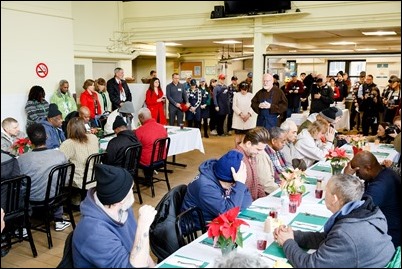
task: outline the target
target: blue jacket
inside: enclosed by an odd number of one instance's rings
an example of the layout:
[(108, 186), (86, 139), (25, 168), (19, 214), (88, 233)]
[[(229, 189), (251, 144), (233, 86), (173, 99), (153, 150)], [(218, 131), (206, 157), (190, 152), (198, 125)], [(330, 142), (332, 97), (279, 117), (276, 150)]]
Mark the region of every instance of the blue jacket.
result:
[(124, 224), (115, 221), (111, 218), (95, 203), (94, 196), (95, 188), (89, 189), (86, 197), (80, 206), (81, 212), (81, 218), (74, 231), (72, 243), (74, 262), (74, 268), (133, 268), (129, 260), (135, 237), (137, 224), (132, 210), (128, 210), (128, 218)]
[(196, 206), (202, 210), (205, 221), (209, 222), (220, 214), (225, 212), (232, 208), (239, 206), (243, 210), (250, 206), (252, 202), (251, 196), (245, 184), (238, 182), (233, 186), (229, 195), (225, 195), (226, 190), (223, 188), (214, 174), (214, 167), (217, 161), (216, 159), (210, 159), (202, 163), (199, 168), (200, 173), (188, 186), (181, 210), (182, 212), (189, 208)]
[(46, 146), (48, 149), (52, 149), (59, 148), (61, 143), (65, 140), (66, 140), (64, 133), (61, 128), (52, 127), (54, 126), (52, 125), (46, 118), (41, 121), (41, 123), (44, 127), (45, 128), (47, 137), (46, 142)]
[[(284, 242), (283, 249), (289, 262), (296, 268), (367, 268), (372, 267), (379, 268), (384, 267), (391, 259), (395, 251), (395, 249), (387, 232), (387, 222), (384, 215), (379, 208), (373, 204), (371, 197), (368, 197), (363, 205), (353, 210), (348, 214), (336, 217), (333, 225), (327, 234), (323, 232), (310, 232), (294, 231), (294, 240), (290, 239)], [(317, 249), (315, 253), (310, 254), (301, 248), (313, 249)]]

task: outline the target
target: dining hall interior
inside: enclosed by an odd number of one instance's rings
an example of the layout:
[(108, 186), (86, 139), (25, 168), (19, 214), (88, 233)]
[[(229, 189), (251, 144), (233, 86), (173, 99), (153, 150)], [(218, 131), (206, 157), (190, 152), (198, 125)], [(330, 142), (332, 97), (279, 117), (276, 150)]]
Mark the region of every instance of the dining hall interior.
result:
[[(357, 82), (361, 71), (371, 74), (381, 93), (386, 87), (391, 75), (401, 78), (401, 1), (287, 1), (287, 6), (277, 10), (263, 10), (235, 11), (230, 9), (234, 1), (198, 1), (192, 2), (170, 1), (60, 1), (2, 1), (1, 6), (2, 19), (1, 120), (10, 117), (15, 118), (24, 132), (27, 121), (25, 106), (30, 88), (35, 85), (43, 87), (46, 94), (45, 99), (49, 101), (62, 80), (68, 80), (70, 91), (79, 105), (84, 81), (88, 79), (113, 78), (115, 68), (122, 68), (133, 96), (135, 115), (143, 105), (149, 84), (151, 69), (156, 71), (164, 92), (174, 72), (179, 74), (181, 83), (190, 76), (197, 81), (216, 79), (223, 73), (229, 86), (232, 75), (238, 77), (239, 82), (245, 80), (251, 71), (253, 80), (251, 91), (253, 95), (263, 87), (263, 77), (265, 73), (278, 74), (280, 86), (295, 73), (318, 74), (325, 76), (335, 76), (340, 69), (348, 73), (351, 81)], [(52, 231), (53, 247), (49, 249), (45, 232), (31, 231), (38, 254), (34, 259), (29, 242), (25, 241), (13, 245), (8, 254), (1, 258), (1, 268), (52, 268), (58, 265), (62, 257), (66, 239), (72, 227), (60, 232)], [(184, 167), (169, 165), (170, 188), (183, 184), (187, 185), (199, 174), (199, 165), (207, 159), (218, 158), (235, 147), (235, 134), (222, 137), (216, 136), (202, 137), (204, 152), (196, 149), (176, 155), (178, 162), (188, 165)], [(148, 186), (141, 186), (143, 204), (156, 205), (168, 191), (164, 182), (155, 184), (155, 198)], [(349, 118), (338, 130), (347, 134), (356, 134), (360, 131), (349, 127)], [(135, 194), (134, 212), (136, 216), (141, 206)], [(74, 210), (75, 223), (79, 223), (80, 213)], [(168, 115), (167, 105), (164, 113)]]

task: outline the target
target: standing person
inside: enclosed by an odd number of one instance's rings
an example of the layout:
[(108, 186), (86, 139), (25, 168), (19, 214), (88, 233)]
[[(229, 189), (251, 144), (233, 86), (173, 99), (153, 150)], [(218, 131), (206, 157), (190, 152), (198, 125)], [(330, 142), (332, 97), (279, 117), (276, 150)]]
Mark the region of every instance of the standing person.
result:
[(384, 119), (384, 121), (388, 122), (392, 122), (395, 115), (397, 115), (398, 107), (400, 106), (401, 98), (400, 84), (400, 80), (398, 77), (394, 77), (390, 79), (391, 90), (388, 93), (384, 100), (384, 103), (386, 107)]
[(20, 131), (19, 124), (17, 120), (13, 118), (9, 117), (3, 120), (1, 126), (2, 127), (1, 134), (1, 150), (5, 151), (6, 152), (10, 152), (12, 151), (11, 147), (17, 139), (24, 138), (26, 136), (24, 132)]
[(361, 75), (360, 77), (359, 75), (359, 80), (355, 83), (351, 89), (352, 99), (351, 109), (350, 118), (350, 129), (352, 130), (356, 124), (356, 130), (359, 132), (361, 123), (360, 116), (359, 106), (362, 100), (363, 96), (359, 97), (358, 94), (359, 94), (359, 90), (362, 91), (361, 89), (364, 83), (365, 78), (366, 77)]
[(246, 82), (248, 85), (249, 92), (253, 93), (252, 92), (252, 84), (253, 76), (253, 72), (248, 72), (246, 79), (243, 81), (241, 82)]
[[(30, 176), (31, 180), (30, 201), (43, 201), (45, 198), (49, 174), (52, 168), (58, 165), (67, 163), (67, 160), (64, 154), (58, 150), (52, 150), (46, 147), (46, 133), (45, 128), (42, 124), (34, 123), (28, 127), (27, 132), (28, 136), (34, 147), (33, 151), (25, 153), (18, 158), (18, 162), (21, 174), (24, 174)], [(55, 231), (62, 231), (71, 225), (71, 223), (63, 219), (63, 206), (60, 206), (53, 214), (55, 225)], [(53, 180), (53, 187), (57, 185), (57, 180)], [(60, 114), (59, 113), (61, 119), (61, 112)]]
[[(231, 150), (224, 155), (219, 159), (210, 159), (203, 162), (199, 168), (200, 173), (195, 178), (188, 186), (181, 208), (181, 212), (195, 206), (199, 207), (203, 214), (205, 222), (209, 222), (220, 214), (225, 212), (230, 209), (239, 206), (242, 211), (251, 205), (252, 199), (248, 189), (245, 183), (247, 175), (247, 169), (243, 161), (243, 154), (235, 150)], [(197, 227), (201, 228), (198, 222), (198, 218), (194, 218)]]
[(234, 111), (233, 116), (233, 120), (232, 127), (235, 132), (235, 147), (240, 143), (241, 143), (247, 131), (252, 129), (256, 126), (255, 123), (256, 122), (252, 117), (254, 113), (251, 107), (251, 101), (253, 97), (252, 93), (248, 92), (248, 83), (242, 82), (239, 86), (240, 92), (234, 94), (232, 110)]
[(285, 94), (287, 98), (288, 101), (287, 118), (291, 117), (292, 112), (293, 113), (299, 113), (300, 111), (300, 98), (304, 91), (304, 85), (301, 81), (297, 79), (297, 74), (298, 73), (295, 72), (291, 73), (291, 80), (287, 85), (285, 90)]
[(147, 106), (151, 112), (152, 117), (159, 123), (164, 125), (168, 124), (167, 123), (164, 111), (164, 106), (166, 98), (160, 85), (160, 80), (155, 77), (151, 79), (150, 83), (149, 88), (146, 93), (146, 97), (145, 102)]
[[(358, 177), (342, 174), (331, 177), (326, 185), (325, 196), (325, 206), (333, 213), (324, 226), (324, 232), (293, 231), (291, 227), (282, 225), (274, 230), (274, 239), (282, 247), (288, 261), (296, 268), (367, 268), (371, 267), (376, 268), (384, 267), (391, 259), (395, 251), (390, 238), (386, 233), (387, 229), (387, 222), (382, 212), (369, 196), (363, 196), (364, 187)], [(316, 249), (314, 253), (308, 253), (301, 248)]]
[(45, 99), (45, 92), (43, 88), (43, 87), (36, 85), (31, 88), (29, 93), (28, 100), (25, 106), (25, 110), (27, 114), (27, 120), (26, 127), (27, 129), (30, 125), (34, 123), (38, 123), (47, 117), (48, 112), (49, 108), (49, 104)]
[(231, 81), (232, 82), (228, 87), (229, 106), (229, 113), (227, 119), (227, 131), (229, 135), (231, 135), (233, 128), (232, 130), (233, 114), (233, 101), (234, 93), (235, 93), (239, 91), (237, 82), (238, 80), (237, 76), (232, 76)]
[(348, 86), (345, 82), (343, 76), (344, 75), (343, 71), (339, 71), (337, 74), (337, 79), (335, 82), (336, 86), (338, 86), (340, 94), (340, 97), (336, 100), (334, 101), (342, 102), (344, 105), (346, 101), (346, 97), (348, 96)]
[(277, 87), (273, 85), (273, 76), (267, 73), (263, 75), (263, 88), (258, 91), (255, 95), (252, 100), (252, 107), (254, 112), (258, 114), (257, 119), (257, 126), (263, 126), (268, 130), (272, 127), (277, 126), (278, 116), (287, 110), (288, 102), (284, 93)]
[(223, 74), (220, 74), (218, 78), (219, 80), (216, 86), (214, 87), (213, 92), (213, 99), (216, 113), (217, 125), (217, 134), (220, 136), (224, 136), (224, 124), (227, 114), (228, 116), (229, 110), (229, 99), (228, 88), (225, 84), (225, 77), (227, 77)]
[(190, 89), (187, 90), (187, 95), (188, 101), (190, 105), (189, 109), (186, 112), (186, 120), (189, 128), (190, 127), (200, 128), (201, 118), (201, 107), (200, 107), (202, 100), (202, 96), (201, 92), (202, 91), (197, 88), (197, 83), (195, 79), (191, 79), (190, 84)]
[(215, 79), (211, 79), (210, 82), (209, 87), (209, 91), (211, 95), (211, 103), (209, 107), (210, 109), (210, 120), (209, 124), (210, 132), (211, 135), (217, 135), (217, 113), (215, 109), (213, 98), (213, 90), (216, 86), (217, 84), (217, 80)]
[(169, 102), (169, 125), (173, 127), (177, 116), (177, 125), (183, 124), (183, 109), (187, 110), (190, 105), (188, 102), (187, 95), (183, 85), (179, 81), (179, 73), (172, 73), (172, 82), (166, 86), (166, 96)]
[(144, 205), (139, 209), (138, 222), (135, 220), (132, 206), (134, 202), (133, 185), (133, 180), (131, 174), (123, 168), (100, 164), (95, 164), (95, 177), (97, 181), (97, 186), (89, 190), (86, 197), (80, 206), (81, 214), (81, 218), (74, 232), (72, 240), (72, 254), (75, 268), (121, 268), (144, 267), (154, 267), (155, 265), (150, 255), (149, 238), (149, 228), (155, 217), (156, 211), (151, 205)]
[(121, 107), (124, 102), (128, 101), (132, 101), (132, 96), (129, 88), (126, 81), (124, 79), (124, 71), (122, 68), (118, 67), (114, 69), (114, 77), (108, 80), (107, 83), (107, 90), (109, 94), (110, 99), (112, 103), (112, 110), (115, 110)]
[(101, 78), (97, 78), (99, 79), (95, 80), (95, 91), (96, 91), (98, 95), (98, 99), (103, 113), (108, 112), (112, 112), (112, 104), (109, 95), (108, 91), (106, 89), (106, 83), (105, 79)]
[(388, 226), (387, 233), (392, 237), (392, 241), (395, 247), (400, 246), (401, 242), (401, 179), (392, 169), (383, 167), (372, 153), (368, 151), (362, 151), (357, 153), (344, 169), (344, 174), (355, 175), (364, 180), (364, 188), (365, 194), (371, 196), (375, 205), (379, 206), (379, 207), (386, 218)]
[[(201, 92), (202, 99), (200, 107), (201, 109), (201, 116), (203, 129), (205, 138), (209, 138), (208, 131), (208, 119), (210, 116), (211, 95), (211, 92), (210, 92), (207, 84), (205, 78), (201, 78), (200, 81), (199, 89)], [(200, 129), (201, 131), (201, 127), (200, 125)]]
[(81, 93), (80, 98), (80, 102), (81, 106), (85, 106), (89, 108), (90, 112), (90, 121), (94, 123), (97, 127), (100, 127), (98, 120), (102, 113), (103, 113), (101, 105), (99, 101), (97, 92), (95, 90), (95, 81), (91, 79), (87, 79), (84, 83), (83, 86), (84, 92)]
[(69, 85), (68, 81), (63, 79), (64, 80), (60, 80), (58, 89), (56, 89), (52, 97), (51, 98), (50, 103), (55, 103), (58, 107), (62, 113), (62, 119), (64, 120), (67, 115), (72, 112), (77, 110), (77, 104), (69, 90)]
[(363, 112), (362, 121), (362, 128), (364, 137), (369, 135), (369, 130), (371, 127), (371, 135), (376, 135), (377, 133), (379, 122), (380, 113), (384, 111), (383, 103), (382, 102), (378, 88), (372, 88), (369, 92), (365, 93), (358, 109)]
[(332, 88), (323, 82), (323, 81), (322, 77), (318, 77), (315, 83), (312, 84), (311, 91), (311, 99), (310, 114), (314, 113), (318, 113), (325, 109), (330, 107), (330, 104), (334, 103), (334, 93)]

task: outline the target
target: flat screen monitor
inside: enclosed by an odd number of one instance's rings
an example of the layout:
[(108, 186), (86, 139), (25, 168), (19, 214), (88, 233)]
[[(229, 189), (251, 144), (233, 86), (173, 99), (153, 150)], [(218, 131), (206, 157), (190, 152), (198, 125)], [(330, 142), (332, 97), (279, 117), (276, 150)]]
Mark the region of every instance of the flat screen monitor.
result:
[(269, 1), (260, 2), (240, 1), (224, 1), (225, 11), (225, 15), (252, 15), (262, 13), (274, 13), (276, 12), (281, 13), (287, 10), (291, 9), (291, 1), (273, 0)]

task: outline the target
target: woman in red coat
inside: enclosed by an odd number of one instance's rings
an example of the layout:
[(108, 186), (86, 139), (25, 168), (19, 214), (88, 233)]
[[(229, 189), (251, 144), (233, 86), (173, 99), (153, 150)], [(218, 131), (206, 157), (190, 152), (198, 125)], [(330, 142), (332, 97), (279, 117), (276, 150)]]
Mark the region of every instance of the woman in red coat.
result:
[(152, 118), (153, 118), (159, 123), (163, 125), (167, 123), (164, 111), (164, 106), (166, 98), (164, 94), (160, 85), (160, 82), (158, 78), (152, 78), (150, 84), (150, 86), (146, 93), (146, 97), (145, 102), (148, 108), (151, 112)]

